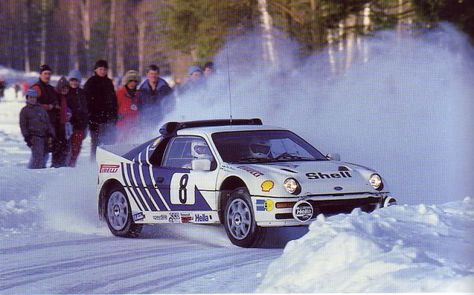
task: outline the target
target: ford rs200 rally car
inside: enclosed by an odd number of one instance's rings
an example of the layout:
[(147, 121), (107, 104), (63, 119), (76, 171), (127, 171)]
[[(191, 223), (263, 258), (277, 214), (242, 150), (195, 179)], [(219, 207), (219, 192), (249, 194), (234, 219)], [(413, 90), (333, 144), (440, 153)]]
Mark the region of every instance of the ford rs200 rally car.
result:
[(183, 223), (223, 224), (229, 238), (233, 244), (244, 247), (250, 247), (262, 241), (266, 227), (306, 225), (320, 214), (328, 215), (351, 212), (356, 207), (368, 213), (378, 208), (395, 204), (395, 200), (389, 194), (386, 183), (380, 175), (368, 168), (340, 161), (338, 154), (325, 156), (310, 144), (292, 132), (285, 129), (263, 125), (260, 119), (240, 119), (184, 122), (169, 122), (160, 129), (160, 136), (138, 146), (103, 146), (97, 150), (98, 174), (98, 208), (100, 217), (106, 221), (111, 232), (117, 236), (134, 237), (138, 236), (144, 224)]

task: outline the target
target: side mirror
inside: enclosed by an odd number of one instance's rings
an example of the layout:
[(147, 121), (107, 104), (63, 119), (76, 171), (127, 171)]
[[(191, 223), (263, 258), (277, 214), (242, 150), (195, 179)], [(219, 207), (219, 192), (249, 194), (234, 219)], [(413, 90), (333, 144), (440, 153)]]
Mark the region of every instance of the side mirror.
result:
[(341, 160), (340, 155), (337, 153), (330, 153), (326, 155), (326, 158), (330, 160), (339, 161)]
[(210, 171), (211, 169), (211, 160), (207, 159), (196, 159), (192, 160), (192, 170), (199, 171)]

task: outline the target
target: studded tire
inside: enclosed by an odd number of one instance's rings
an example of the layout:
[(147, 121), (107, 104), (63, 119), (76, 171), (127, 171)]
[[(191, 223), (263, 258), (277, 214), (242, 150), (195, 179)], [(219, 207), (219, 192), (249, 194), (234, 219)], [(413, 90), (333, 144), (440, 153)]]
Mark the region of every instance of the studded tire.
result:
[(127, 197), (125, 192), (122, 188), (116, 187), (111, 189), (107, 196), (105, 206), (105, 211), (104, 216), (108, 226), (113, 235), (121, 237), (125, 237), (132, 238), (138, 237), (141, 232), (143, 225), (134, 223), (131, 212), (131, 208)]
[(224, 211), (224, 226), (227, 234), (231, 242), (235, 245), (246, 248), (251, 247), (257, 247), (264, 241), (266, 229), (258, 226), (256, 223), (249, 191), (245, 188), (238, 188), (233, 191), (227, 201)]

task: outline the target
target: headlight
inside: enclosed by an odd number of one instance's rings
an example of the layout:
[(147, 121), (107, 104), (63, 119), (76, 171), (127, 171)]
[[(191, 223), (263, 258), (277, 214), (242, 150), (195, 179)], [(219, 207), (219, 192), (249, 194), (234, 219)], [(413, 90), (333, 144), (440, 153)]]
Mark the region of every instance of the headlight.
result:
[(301, 188), (297, 180), (293, 178), (289, 178), (284, 181), (284, 186), (287, 192), (291, 194), (298, 194), (301, 190)]
[(383, 187), (382, 179), (381, 179), (380, 175), (376, 174), (372, 174), (369, 179), (369, 182), (373, 188), (377, 190), (381, 190)]

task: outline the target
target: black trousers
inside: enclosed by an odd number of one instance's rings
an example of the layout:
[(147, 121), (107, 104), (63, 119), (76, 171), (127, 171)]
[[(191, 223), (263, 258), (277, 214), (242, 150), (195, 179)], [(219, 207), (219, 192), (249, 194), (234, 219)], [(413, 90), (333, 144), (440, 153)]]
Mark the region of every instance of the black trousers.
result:
[(56, 137), (53, 142), (52, 159), (51, 167), (55, 167), (55, 168), (67, 166), (67, 160), (69, 156), (70, 150), (70, 146), (69, 142), (66, 138), (64, 125), (60, 124), (56, 124), (55, 129)]

